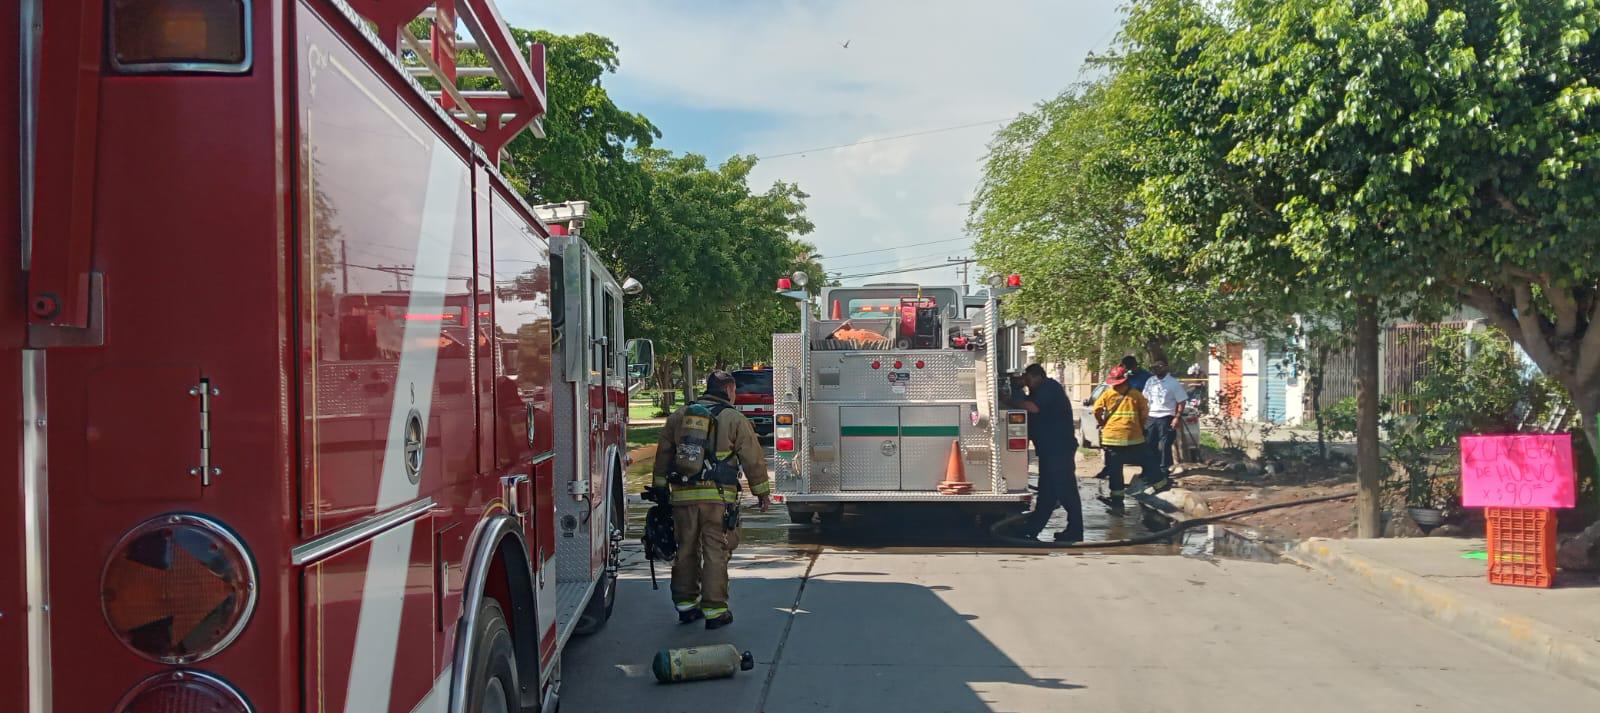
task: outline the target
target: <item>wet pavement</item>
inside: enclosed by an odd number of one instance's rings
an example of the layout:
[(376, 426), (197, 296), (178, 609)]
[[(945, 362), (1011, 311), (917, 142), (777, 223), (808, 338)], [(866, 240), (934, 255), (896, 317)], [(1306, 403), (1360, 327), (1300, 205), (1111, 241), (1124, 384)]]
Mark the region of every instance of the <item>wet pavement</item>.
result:
[[(1024, 550), (994, 537), (972, 518), (948, 511), (917, 506), (881, 507), (846, 515), (842, 522), (833, 526), (793, 524), (782, 504), (775, 504), (766, 514), (754, 509), (755, 499), (747, 495), (742, 517), (741, 542), (746, 545), (793, 546), (803, 549), (818, 547), (841, 549), (956, 551), (967, 550)], [(1104, 482), (1084, 477), (1078, 481), (1083, 507), (1085, 538), (1088, 543), (1135, 538), (1168, 528), (1169, 521), (1130, 500), (1119, 513), (1111, 510), (1095, 498), (1104, 492)], [(1170, 544), (1151, 544), (1116, 548), (1128, 554), (1210, 554), (1206, 527), (1189, 530)], [(651, 503), (640, 500), (637, 493), (629, 494), (629, 540), (637, 540)], [(1055, 531), (1066, 528), (1066, 511), (1057, 508), (1041, 536), (1047, 542)]]

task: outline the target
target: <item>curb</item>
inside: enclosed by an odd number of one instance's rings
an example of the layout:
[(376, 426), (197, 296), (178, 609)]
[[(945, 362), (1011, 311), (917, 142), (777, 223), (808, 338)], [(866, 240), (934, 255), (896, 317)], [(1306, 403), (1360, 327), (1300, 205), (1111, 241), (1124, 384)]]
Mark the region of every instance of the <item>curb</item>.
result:
[(1283, 553), (1286, 559), (1338, 578), (1355, 581), (1359, 585), (1408, 611), (1434, 621), (1468, 637), (1508, 653), (1531, 664), (1600, 690), (1600, 643), (1506, 611), (1490, 603), (1458, 593), (1413, 574), (1346, 551), (1335, 551), (1325, 538), (1310, 538)]

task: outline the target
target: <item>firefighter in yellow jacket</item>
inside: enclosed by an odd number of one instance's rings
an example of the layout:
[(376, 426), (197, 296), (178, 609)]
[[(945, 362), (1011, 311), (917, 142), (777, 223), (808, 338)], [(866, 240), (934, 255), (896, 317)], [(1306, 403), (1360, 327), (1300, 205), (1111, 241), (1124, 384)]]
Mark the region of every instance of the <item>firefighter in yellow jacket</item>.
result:
[[(738, 469), (742, 471), (752, 494), (758, 498), (760, 511), (770, 509), (770, 485), (764, 452), (748, 419), (731, 405), (737, 388), (733, 376), (717, 370), (707, 375), (706, 391), (700, 398), (671, 415), (662, 429), (653, 470), (653, 486), (658, 489), (670, 487), (673, 518), (678, 547), (672, 570), (671, 593), (682, 624), (705, 618), (707, 629), (716, 629), (733, 623), (728, 604), (728, 563), (739, 540), (739, 498)], [(685, 470), (701, 470), (686, 464), (685, 454), (694, 457), (696, 435), (708, 434), (704, 440), (714, 440), (705, 471), (685, 474)], [(721, 465), (724, 476), (711, 475)]]

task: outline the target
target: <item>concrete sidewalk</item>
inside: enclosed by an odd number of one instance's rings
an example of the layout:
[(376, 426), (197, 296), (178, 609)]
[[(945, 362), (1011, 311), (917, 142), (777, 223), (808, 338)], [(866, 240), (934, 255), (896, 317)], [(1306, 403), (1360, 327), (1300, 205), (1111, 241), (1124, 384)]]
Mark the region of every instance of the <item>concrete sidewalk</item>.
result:
[(1433, 620), (1468, 637), (1500, 649), (1533, 665), (1600, 688), (1600, 578), (1593, 574), (1559, 572), (1554, 589), (1544, 589), (1491, 585), (1487, 580), (1486, 561), (1461, 557), (1464, 553), (1485, 550), (1484, 539), (1428, 538), (1361, 540), (1333, 540), (1312, 537), (1287, 553), (1290, 559), (1360, 585), (1401, 608)]

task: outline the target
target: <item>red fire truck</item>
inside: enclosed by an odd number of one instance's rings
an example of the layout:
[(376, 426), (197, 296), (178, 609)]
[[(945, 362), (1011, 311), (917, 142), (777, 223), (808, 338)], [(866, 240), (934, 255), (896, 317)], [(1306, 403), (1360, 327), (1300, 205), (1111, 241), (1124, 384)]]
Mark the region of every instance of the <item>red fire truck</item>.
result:
[[(16, 417), (0, 436), (0, 451), (18, 454), (0, 473), (0, 637), (0, 710), (63, 713), (173, 711), (551, 711), (559, 694), (561, 651), (570, 635), (603, 626), (613, 606), (623, 512), (627, 353), (637, 353), (648, 377), (649, 344), (623, 346), (623, 300), (640, 286), (614, 279), (580, 237), (585, 203), (528, 206), (496, 168), (503, 147), (545, 111), (543, 49), (519, 46), (490, 0), (3, 0), (20, 8), (21, 110), (2, 113), (13, 137), (0, 151), (20, 169), (4, 174), (2, 221), (21, 230), (0, 246), (0, 400)], [(460, 91), (457, 78), (497, 76), (501, 90)], [(412, 35), (418, 16), (431, 20), (426, 38)]]

